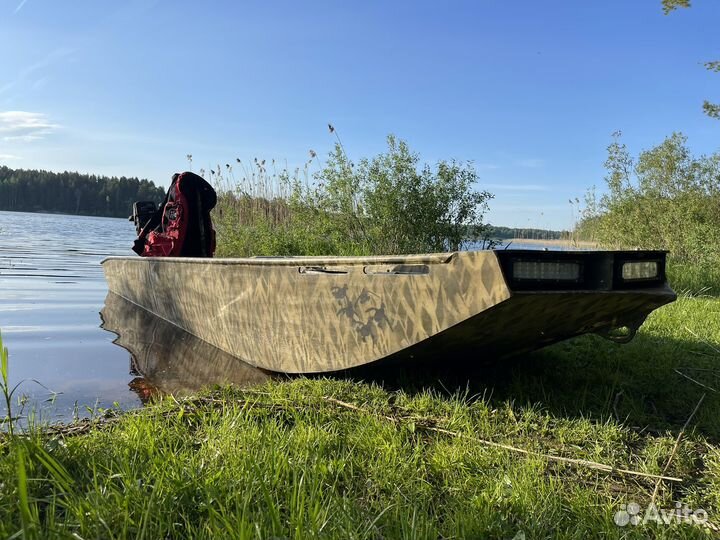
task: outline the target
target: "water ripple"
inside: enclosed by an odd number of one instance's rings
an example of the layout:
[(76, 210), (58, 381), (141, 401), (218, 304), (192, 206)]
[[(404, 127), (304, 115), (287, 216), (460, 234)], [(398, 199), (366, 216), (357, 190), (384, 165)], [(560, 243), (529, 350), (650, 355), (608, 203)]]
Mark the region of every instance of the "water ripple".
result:
[[(3, 332), (3, 339), (10, 352), (10, 378), (13, 383), (35, 378), (48, 388), (64, 390), (52, 405), (51, 416), (64, 418), (71, 416), (75, 400), (82, 404), (110, 406), (114, 400), (126, 406), (137, 406), (140, 400), (129, 390), (128, 354), (112, 344), (114, 336), (99, 328), (100, 322), (99, 314), (107, 291), (100, 262), (109, 255), (132, 255), (130, 247), (134, 238), (134, 230), (131, 222), (121, 219), (6, 212), (0, 212), (0, 328)], [(37, 385), (24, 383), (20, 389), (41, 407), (47, 391)]]

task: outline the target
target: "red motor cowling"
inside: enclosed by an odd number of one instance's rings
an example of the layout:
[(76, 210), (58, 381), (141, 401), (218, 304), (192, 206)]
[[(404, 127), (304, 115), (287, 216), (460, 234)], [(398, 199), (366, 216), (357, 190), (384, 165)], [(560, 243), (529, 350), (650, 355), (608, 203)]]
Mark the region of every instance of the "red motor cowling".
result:
[(164, 202), (143, 228), (133, 246), (134, 251), (143, 257), (212, 257), (215, 250), (215, 234), (210, 216), (210, 212), (216, 204), (216, 194), (213, 188), (201, 177), (191, 172), (174, 174)]

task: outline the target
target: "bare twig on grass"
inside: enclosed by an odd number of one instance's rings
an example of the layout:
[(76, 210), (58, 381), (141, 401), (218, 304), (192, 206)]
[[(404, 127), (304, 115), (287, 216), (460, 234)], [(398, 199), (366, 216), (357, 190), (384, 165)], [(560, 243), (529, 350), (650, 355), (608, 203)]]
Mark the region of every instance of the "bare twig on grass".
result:
[[(665, 475), (678, 449), (680, 441), (686, 429), (697, 412), (706, 395), (704, 392), (690, 415), (686, 421), (677, 437), (670, 456), (663, 469), (662, 474)], [(651, 503), (654, 504), (660, 488), (661, 483), (664, 478), (658, 478), (651, 499)]]
[(719, 354), (720, 354), (720, 349), (712, 345), (707, 341), (702, 338), (695, 332), (686, 325), (685, 328), (688, 332), (694, 336), (694, 337), (703, 342), (715, 352)]
[(704, 388), (713, 392), (718, 392), (718, 390), (710, 386), (700, 382), (686, 374), (682, 372), (677, 369), (674, 369), (675, 372), (683, 377), (700, 386)]
[[(681, 478), (673, 477), (662, 475), (657, 475), (615, 467), (605, 464), (588, 460), (549, 455), (475, 437), (438, 427), (416, 424), (418, 428), (477, 442), (485, 446), (494, 447), (530, 456), (539, 457), (552, 461), (566, 463), (575, 466), (589, 468), (606, 472), (676, 482), (683, 482)], [(363, 408), (331, 397), (324, 397), (325, 400), (345, 408), (377, 416), (392, 422), (398, 423), (401, 419), (374, 413)]]
[[(142, 414), (155, 405), (148, 405), (143, 408), (130, 411), (124, 411), (108, 416), (81, 419), (67, 424), (63, 423), (47, 425), (41, 428), (42, 435), (69, 437), (84, 435), (96, 429), (102, 429), (110, 427), (122, 419)], [(210, 397), (196, 397), (179, 400), (173, 396), (169, 396), (178, 408), (182, 408), (184, 413), (191, 413), (198, 407), (202, 405), (211, 405), (216, 406), (229, 404), (227, 400)], [(232, 405), (244, 405), (283, 409), (283, 405), (246, 400), (233, 400)], [(161, 412), (162, 417), (167, 418), (179, 414), (176, 409)], [(0, 432), (0, 438), (4, 435)]]

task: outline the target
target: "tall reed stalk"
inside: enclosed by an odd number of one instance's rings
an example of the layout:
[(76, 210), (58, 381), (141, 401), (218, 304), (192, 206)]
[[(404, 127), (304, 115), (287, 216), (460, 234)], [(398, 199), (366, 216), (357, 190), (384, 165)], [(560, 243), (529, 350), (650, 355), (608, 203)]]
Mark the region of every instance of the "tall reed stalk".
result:
[(11, 390), (9, 383), (8, 350), (4, 345), (1, 330), (0, 333), (0, 375), (2, 380), (0, 383), (0, 390), (3, 395), (6, 407), (6, 415), (2, 422), (8, 424), (8, 431), (11, 438), (14, 436), (14, 419), (12, 415), (12, 398), (18, 385), (15, 385)]

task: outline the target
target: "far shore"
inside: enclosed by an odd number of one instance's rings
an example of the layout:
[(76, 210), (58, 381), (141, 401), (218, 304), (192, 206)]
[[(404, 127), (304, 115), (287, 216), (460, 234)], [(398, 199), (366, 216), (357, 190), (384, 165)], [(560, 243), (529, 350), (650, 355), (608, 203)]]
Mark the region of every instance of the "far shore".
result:
[(559, 239), (534, 239), (515, 238), (511, 239), (502, 239), (503, 243), (511, 243), (533, 244), (550, 245), (566, 247), (577, 247), (596, 248), (600, 246), (597, 242), (581, 240)]

